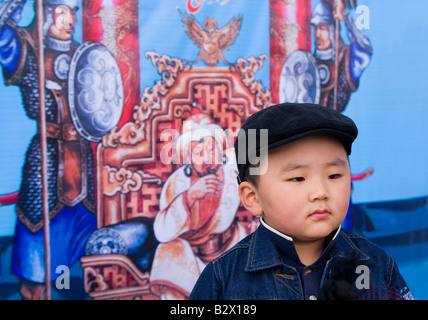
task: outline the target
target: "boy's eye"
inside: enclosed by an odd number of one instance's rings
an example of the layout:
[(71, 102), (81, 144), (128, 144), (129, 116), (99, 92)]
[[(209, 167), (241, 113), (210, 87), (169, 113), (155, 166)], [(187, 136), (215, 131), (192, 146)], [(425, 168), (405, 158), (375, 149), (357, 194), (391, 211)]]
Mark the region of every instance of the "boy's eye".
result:
[(296, 182), (303, 182), (305, 179), (302, 177), (294, 177), (296, 178), (289, 179), (289, 181)]
[(339, 174), (331, 174), (333, 175), (329, 175), (329, 179), (337, 179), (341, 177), (341, 175)]

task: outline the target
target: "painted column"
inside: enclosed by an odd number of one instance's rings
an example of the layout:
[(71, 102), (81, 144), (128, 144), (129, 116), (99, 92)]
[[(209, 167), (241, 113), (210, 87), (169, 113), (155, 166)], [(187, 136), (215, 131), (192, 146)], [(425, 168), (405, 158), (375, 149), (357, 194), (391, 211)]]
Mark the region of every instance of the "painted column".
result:
[(272, 103), (279, 103), (279, 80), (282, 68), (288, 56), (296, 50), (306, 50), (311, 52), (311, 27), (310, 23), (311, 13), (311, 0), (270, 0), (270, 87), (272, 95)]

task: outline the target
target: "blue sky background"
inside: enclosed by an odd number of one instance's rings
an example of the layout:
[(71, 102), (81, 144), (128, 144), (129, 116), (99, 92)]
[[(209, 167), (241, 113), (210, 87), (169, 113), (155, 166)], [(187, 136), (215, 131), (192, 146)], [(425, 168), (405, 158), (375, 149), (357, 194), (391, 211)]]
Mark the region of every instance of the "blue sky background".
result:
[(359, 89), (351, 96), (351, 100), (344, 113), (355, 120), (360, 132), (354, 146), (351, 162), (353, 172), (360, 172), (369, 167), (374, 167), (374, 174), (366, 180), (355, 182), (354, 187), (353, 201), (359, 203), (384, 201), (425, 196), (428, 194), (428, 133), (427, 129), (428, 113), (427, 99), (428, 95), (426, 48), (428, 41), (428, 21), (426, 17), (428, 2), (422, 0), (406, 3), (397, 0), (385, 1), (364, 1), (370, 9), (370, 29), (366, 31), (372, 43), (374, 52), (371, 63), (362, 76)]

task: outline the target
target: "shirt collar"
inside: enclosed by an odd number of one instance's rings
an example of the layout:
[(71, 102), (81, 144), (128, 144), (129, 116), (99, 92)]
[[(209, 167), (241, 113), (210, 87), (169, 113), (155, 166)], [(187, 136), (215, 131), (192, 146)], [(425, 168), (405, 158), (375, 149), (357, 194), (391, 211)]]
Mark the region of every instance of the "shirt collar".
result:
[[(279, 250), (282, 257), (284, 257), (286, 263), (298, 268), (305, 267), (301, 262), (295, 248), (293, 240), (291, 237), (284, 234), (270, 226), (260, 216), (260, 222), (267, 232), (268, 236), (273, 243)], [(314, 265), (325, 262), (327, 254), (333, 245), (335, 240), (341, 229), (341, 225), (339, 228), (326, 237), (326, 241), (324, 249), (321, 255)]]
[[(284, 258), (281, 254), (279, 249), (272, 241), (269, 236), (269, 229), (265, 228), (261, 222), (259, 227), (251, 236), (249, 242), (249, 246), (246, 266), (245, 271), (250, 272), (257, 271), (283, 265), (285, 264)], [(330, 259), (337, 257), (344, 257), (348, 254), (356, 253), (360, 256), (361, 260), (366, 260), (370, 258), (365, 254), (351, 241), (349, 232), (345, 232), (339, 227), (324, 252), (328, 251)], [(357, 235), (353, 235), (353, 238), (360, 237)]]

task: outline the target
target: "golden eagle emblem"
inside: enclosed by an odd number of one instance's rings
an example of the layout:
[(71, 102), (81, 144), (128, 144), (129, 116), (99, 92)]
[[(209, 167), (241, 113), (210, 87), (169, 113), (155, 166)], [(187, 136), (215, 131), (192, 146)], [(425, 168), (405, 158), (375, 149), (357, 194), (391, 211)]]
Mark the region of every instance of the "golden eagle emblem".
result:
[(229, 23), (220, 29), (218, 29), (217, 21), (211, 17), (206, 18), (202, 27), (193, 16), (185, 15), (179, 10), (178, 10), (182, 18), (185, 25), (185, 30), (188, 35), (196, 44), (200, 49), (196, 60), (188, 63), (193, 64), (201, 60), (205, 62), (210, 66), (216, 66), (220, 60), (224, 61), (227, 65), (232, 65), (224, 59), (223, 51), (229, 48), (233, 43), (238, 35), (242, 21), (242, 17), (232, 18)]

